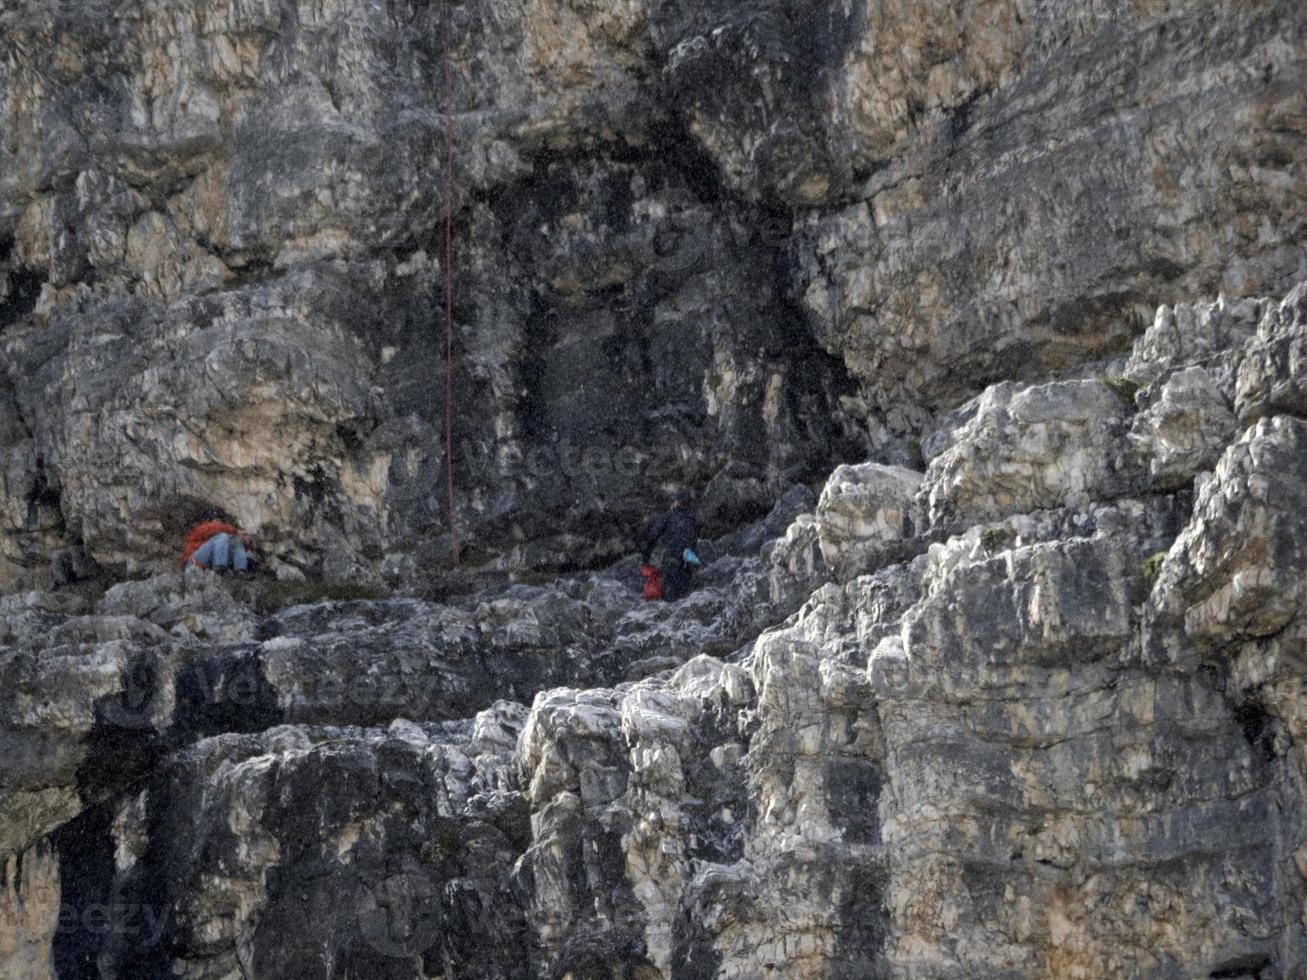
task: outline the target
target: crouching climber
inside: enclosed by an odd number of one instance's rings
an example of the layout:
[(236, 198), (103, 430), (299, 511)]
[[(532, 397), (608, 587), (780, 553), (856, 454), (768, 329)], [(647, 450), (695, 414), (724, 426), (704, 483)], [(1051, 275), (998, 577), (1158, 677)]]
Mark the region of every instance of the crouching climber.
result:
[(646, 533), (642, 548), (642, 564), (647, 567), (656, 548), (662, 546), (661, 573), (662, 598), (666, 601), (676, 601), (689, 593), (693, 569), (700, 563), (694, 549), (698, 542), (697, 523), (690, 507), (692, 497), (688, 491), (682, 490), (674, 494), (670, 509), (655, 520)]
[(239, 573), (249, 573), (254, 560), (250, 553), (251, 541), (249, 535), (225, 520), (221, 512), (211, 511), (205, 513), (201, 519), (187, 534), (182, 557), (183, 568), (189, 565), (220, 571), (229, 570)]

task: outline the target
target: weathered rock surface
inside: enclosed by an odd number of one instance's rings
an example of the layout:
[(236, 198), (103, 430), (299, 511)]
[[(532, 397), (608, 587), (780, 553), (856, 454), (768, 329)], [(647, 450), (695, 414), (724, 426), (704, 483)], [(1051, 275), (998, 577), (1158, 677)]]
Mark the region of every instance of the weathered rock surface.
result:
[[(528, 810), (512, 782), (509, 762), (526, 709), (505, 702), (477, 715), (474, 721), (437, 726), (400, 721), (381, 729), (275, 727), (257, 735), (226, 735), (203, 741), (175, 756), (108, 819), (114, 850), (103, 880), (120, 917), (100, 961), (116, 976), (158, 976), (164, 950), (174, 972), (192, 976), (390, 976), (401, 963), (437, 972), (443, 963), (475, 964), (480, 977), (521, 976), (526, 944), (526, 920), (511, 898), (513, 863), (529, 837)], [(417, 910), (407, 933), (391, 930), (397, 909)], [(149, 922), (156, 927), (152, 936), (135, 931)], [(142, 909), (163, 910), (152, 919)], [(269, 875), (274, 864), (288, 873)]]
[(1155, 485), (1163, 489), (1172, 489), (1188, 485), (1198, 473), (1211, 469), (1220, 451), (1235, 431), (1237, 423), (1227, 398), (1221, 393), (1206, 367), (1194, 366), (1176, 372), (1167, 378), (1146, 411), (1137, 416), (1130, 433), (1144, 444), (1141, 451), (1149, 458), (1150, 477)]
[[(3, 953), (29, 951), (30, 976), (304, 976), (634, 977), (1293, 976), (1307, 967), (1307, 818), (1302, 607), (1307, 561), (1307, 422), (1270, 408), (1244, 427), (1233, 412), (1237, 374), (1200, 368), (1303, 326), (1298, 292), (1285, 301), (1167, 310), (1124, 360), (1140, 388), (1115, 376), (991, 388), (924, 439), (925, 473), (872, 464), (836, 470), (818, 502), (796, 490), (767, 521), (706, 546), (699, 590), (674, 607), (639, 602), (631, 568), (497, 590), (441, 604), (405, 599), (307, 605), (260, 617), (208, 573), (177, 574), (111, 588), (95, 608), (72, 592), (6, 598), (5, 847), (37, 870), (6, 897)], [(1194, 389), (1209, 412), (1190, 419), (1202, 451), (1177, 455), (1176, 418)], [(1201, 344), (1168, 330), (1179, 321), (1218, 325)], [(1095, 469), (1107, 449), (1122, 466)]]
[(24, 853), (8, 857), (4, 871), (4, 894), (0, 902), (0, 972), (14, 980), (43, 980), (53, 975), (52, 951), (49, 939), (57, 927), (60, 910), (59, 862), (47, 845), (40, 845)]
[(1008, 382), (993, 387), (956, 414), (966, 420), (955, 427), (949, 422), (932, 440), (934, 447), (921, 497), (923, 522), (931, 526), (968, 525), (987, 518), (1062, 506), (1081, 506), (1129, 487), (1129, 461), (1125, 438), (1125, 409), (1117, 395), (1098, 380), (1053, 382), (1031, 387)]
[(1036, 378), (1123, 348), (1156, 306), (1222, 291), (1234, 296), (1284, 292), (1303, 276), (1304, 138), (1307, 134), (1302, 23), (1297, 4), (1008, 2), (1001, 0), (945, 8), (929, 3), (867, 5), (866, 30), (816, 84), (825, 90), (817, 126), (862, 154), (828, 206), (800, 220), (794, 288), (827, 349), (842, 357), (889, 432), (919, 428), (930, 411), (950, 407), (982, 385), (1006, 378)]
[(1244, 421), (1274, 412), (1284, 412), (1302, 416), (1304, 407), (1302, 381), (1304, 326), (1307, 322), (1307, 288), (1300, 286), (1281, 306), (1264, 317), (1253, 340), (1245, 346), (1246, 354), (1237, 366), (1235, 409)]
[[(490, 978), (499, 979), (1296, 977), (1307, 973), (1307, 386), (1307, 100), (1307, 25), (1296, 0), (877, 3), (266, 0), (11, 2), (0, 13), (0, 849), (0, 974), (22, 978)], [(228, 507), (283, 579), (347, 584), (392, 597), (266, 608), (261, 586), (176, 568), (181, 533), (200, 507)], [(706, 531), (695, 592), (675, 606), (641, 602), (632, 544), (666, 490), (693, 487)], [(446, 437), (451, 435), (464, 571), (452, 572), (444, 510)], [(442, 267), (445, 205), (455, 228), (454, 265)], [(454, 362), (446, 363), (443, 310), (454, 305)], [(454, 428), (443, 422), (446, 369), (455, 379)]]
[[(531, 976), (537, 921), (518, 900), (534, 887), (519, 861), (530, 839), (530, 799), (519, 790), (516, 736), (528, 714), (521, 702), (564, 682), (604, 685), (666, 672), (706, 650), (729, 656), (798, 605), (782, 561), (729, 553), (753, 545), (811, 496), (789, 495), (768, 521), (701, 550), (711, 559), (693, 596), (676, 606), (642, 603), (628, 571), (492, 592), (452, 606), (402, 599), (311, 605), (260, 618), (211, 573), (193, 570), (111, 588), (93, 610), (77, 596), (37, 593), (6, 598), (0, 648), (5, 680), (3, 851), (53, 846), (75, 890), (54, 898), (54, 915), (17, 891), (6, 908), (14, 921), (3, 951), (37, 950), (64, 977), (102, 968), (122, 977), (163, 975), (163, 962), (182, 963), (189, 976), (225, 976), (239, 965), (265, 975), (382, 975), (415, 956), (452, 958), (483, 976)], [(423, 903), (450, 886), (458, 892), (463, 940), (454, 940), (448, 916), (415, 937), (388, 939), (397, 901)], [(343, 840), (294, 858), (285, 894), (266, 880), (271, 865), (288, 859), (289, 835), (309, 847), (322, 820)], [(482, 854), (464, 818), (476, 811), (509, 836)], [(435, 880), (429, 861), (436, 851), (466, 867), (467, 881)], [(490, 963), (480, 953), (491, 918), (501, 959)], [(453, 769), (468, 777), (471, 757), (481, 769), (471, 790), (449, 783)], [(307, 908), (298, 875), (321, 879)], [(392, 826), (403, 826), (413, 852), (406, 857)], [(359, 763), (373, 771), (373, 789), (358, 782)], [(430, 796), (433, 778), (448, 789), (449, 799)], [(400, 805), (387, 794), (393, 783), (411, 801)], [(326, 811), (306, 802), (303, 793), (331, 802)], [(429, 948), (437, 932), (455, 945)], [(286, 944), (286, 928), (303, 941)], [(266, 922), (260, 939), (246, 934)]]
[(1031, 379), (1126, 347), (1144, 310), (1221, 289), (1233, 297), (1280, 291), (1307, 274), (1303, 211), (1306, 60), (1297, 3), (983, 2), (941, 12), (932, 4), (625, 3), (591, 8), (565, 3), (467, 4), (450, 13), (422, 1), (41, 3), (22, 0), (2, 14), (0, 96), (8, 122), (0, 156), (0, 407), (5, 527), (0, 588), (48, 587), (57, 578), (164, 570), (182, 524), (203, 504), (227, 505), (285, 572), (415, 585), (447, 569), (443, 411), (444, 58), (448, 47), (454, 96), (457, 515), (471, 566), (595, 567), (618, 557), (665, 486), (696, 486), (717, 532), (760, 515), (785, 485), (865, 455), (865, 437), (891, 455), (942, 411), (1004, 377)]
[(847, 579), (863, 568), (876, 566), (893, 557), (903, 541), (912, 537), (911, 504), (922, 480), (922, 474), (904, 468), (872, 464), (840, 466), (829, 478), (817, 506), (816, 521), (821, 552), (826, 564), (839, 578)]
[[(11, 5), (2, 16), (0, 96), (8, 123), (0, 157), (0, 407), (0, 471), (6, 516), (0, 589), (49, 587), (55, 548), (72, 548), (117, 576), (159, 573), (175, 556), (180, 531), (202, 505), (222, 505), (251, 530), (281, 573), (419, 586), (448, 568), (444, 457), (444, 129), (442, 6), (347, 1), (290, 5), (212, 3)], [(462, 6), (451, 15), (455, 107), (455, 485), (466, 563), (475, 567), (596, 567), (629, 551), (643, 521), (673, 485), (695, 486), (714, 533), (762, 515), (788, 483), (825, 473), (828, 458), (861, 453), (852, 421), (836, 419), (836, 399), (851, 389), (837, 361), (821, 351), (789, 303), (778, 270), (783, 241), (757, 229), (781, 226), (761, 205), (731, 201), (663, 103), (648, 11), (637, 3), (609, 12), (527, 4)]]

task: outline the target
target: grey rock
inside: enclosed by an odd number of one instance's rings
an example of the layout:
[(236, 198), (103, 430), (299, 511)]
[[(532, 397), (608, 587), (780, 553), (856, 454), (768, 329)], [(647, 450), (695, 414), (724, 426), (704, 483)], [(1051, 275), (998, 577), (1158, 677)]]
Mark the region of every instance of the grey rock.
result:
[(902, 541), (913, 536), (911, 510), (913, 498), (922, 483), (922, 474), (907, 469), (871, 463), (838, 467), (828, 480), (817, 506), (818, 537), (823, 557), (837, 579), (846, 580), (859, 571), (885, 564)]
[(1088, 505), (1089, 501), (1124, 492), (1137, 480), (1125, 437), (1126, 413), (1118, 396), (1099, 380), (1085, 380), (1026, 386), (1004, 383), (988, 389), (969, 410), (959, 414), (957, 426), (936, 436), (933, 452), (917, 502), (918, 521), (922, 527), (969, 523), (1048, 507)]
[[(1156, 306), (1219, 290), (1238, 297), (1286, 290), (1303, 275), (1301, 250), (1294, 244), (1301, 216), (1302, 160), (1292, 148), (1301, 138), (1303, 61), (1290, 5), (1259, 8), (1107, 5), (1044, 4), (1036, 11), (1001, 3), (960, 13), (913, 3), (871, 12), (856, 52), (823, 78), (834, 132), (849, 126), (867, 155), (865, 179), (832, 208), (811, 213), (801, 222), (794, 287), (827, 349), (839, 353), (866, 390), (868, 403), (897, 431), (918, 429), (929, 411), (948, 408), (1001, 377), (1032, 379), (1120, 349)], [(1270, 214), (1266, 240), (1239, 239)], [(1251, 56), (1265, 69), (1262, 76), (1243, 70)], [(1262, 160), (1283, 179), (1262, 180)]]
[(14, 980), (44, 980), (54, 975), (50, 940), (57, 927), (61, 908), (59, 864), (56, 856), (48, 845), (41, 844), (21, 854), (8, 856), (4, 872), (4, 889), (0, 899), (0, 971)]
[(1282, 412), (1302, 417), (1307, 413), (1307, 407), (1302, 386), (1304, 333), (1307, 329), (1307, 288), (1299, 285), (1278, 308), (1268, 309), (1255, 334), (1244, 347), (1245, 355), (1238, 365), (1235, 405), (1241, 421), (1247, 422), (1267, 414)]
[(224, 588), (216, 573), (191, 567), (183, 571), (151, 579), (122, 583), (109, 589), (97, 606), (97, 614), (107, 616), (129, 616), (152, 623), (175, 635), (207, 641), (221, 646), (251, 641), (256, 638), (258, 623), (255, 614)]
[(1220, 644), (1274, 635), (1295, 617), (1301, 604), (1301, 584), (1298, 572), (1304, 562), (1302, 528), (1303, 467), (1307, 458), (1307, 424), (1284, 415), (1259, 421), (1223, 454), (1214, 471), (1201, 479), (1196, 492), (1194, 523), (1177, 539), (1161, 567), (1155, 591), (1160, 606), (1184, 623), (1184, 632), (1190, 638)]
[(1159, 308), (1150, 325), (1133, 345), (1125, 369), (1125, 377), (1145, 385), (1167, 377), (1172, 371), (1190, 367), (1201, 367), (1206, 370), (1226, 397), (1232, 400), (1236, 366), (1228, 353), (1242, 347), (1252, 338), (1264, 313), (1271, 304), (1264, 300), (1252, 299), (1231, 301), (1223, 297), (1215, 303), (1167, 306)]
[(1237, 422), (1231, 408), (1204, 367), (1190, 367), (1171, 374), (1146, 410), (1138, 414), (1133, 421), (1129, 437), (1148, 459), (1150, 475), (1154, 485), (1162, 489), (1175, 489), (1187, 485), (1198, 473), (1209, 469), (1237, 429)]
[[(1297, 0), (920, 3), (503, 3), (13, 0), (0, 17), (0, 601), (0, 972), (25, 977), (747, 978), (1300, 976), (1307, 967), (1307, 711), (1303, 710), (1304, 442), (1302, 363), (1307, 41)], [(279, 577), (398, 595), (276, 608), (274, 587), (177, 570), (182, 534), (199, 508), (228, 507)], [(633, 551), (643, 524), (677, 488), (692, 488), (707, 539), (694, 593), (676, 605), (642, 602)], [(445, 505), (449, 439), (464, 569), (453, 570)], [(443, 266), (446, 207), (455, 229), (453, 267)], [(454, 360), (445, 355), (445, 302), (454, 307)], [(445, 431), (446, 372), (454, 376), (453, 428)]]
[[(444, 454), (444, 116), (441, 8), (348, 1), (310, 10), (224, 3), (159, 13), (20, 5), (5, 14), (6, 67), (0, 86), (10, 119), (0, 195), (4, 376), (27, 434), (0, 433), (6, 525), (0, 590), (51, 585), (48, 557), (58, 546), (80, 547), (114, 577), (156, 574), (170, 566), (185, 525), (205, 505), (222, 505), (241, 520), (282, 574), (391, 583), (416, 593), (450, 578)], [(597, 568), (628, 552), (668, 488), (691, 485), (713, 535), (760, 517), (786, 485), (824, 473), (826, 456), (859, 452), (855, 427), (834, 416), (847, 383), (837, 362), (820, 351), (783, 295), (775, 270), (783, 244), (755, 232), (763, 205), (729, 204), (659, 103), (643, 6), (608, 15), (525, 4), (503, 9), (475, 5), (452, 14), (455, 127), (455, 519), (470, 568)]]

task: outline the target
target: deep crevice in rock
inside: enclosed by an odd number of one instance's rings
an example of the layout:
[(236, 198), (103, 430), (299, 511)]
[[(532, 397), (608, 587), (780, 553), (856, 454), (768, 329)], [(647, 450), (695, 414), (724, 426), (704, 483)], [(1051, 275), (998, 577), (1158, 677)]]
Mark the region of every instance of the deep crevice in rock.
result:
[(1259, 705), (1253, 702), (1245, 702), (1234, 707), (1233, 718), (1240, 728), (1245, 739), (1262, 761), (1269, 764), (1277, 758), (1276, 747), (1276, 720)]
[(25, 268), (20, 268), (7, 274), (9, 283), (7, 296), (0, 304), (0, 332), (32, 313), (36, 308), (45, 280), (39, 272)]
[(106, 947), (112, 944), (111, 936), (116, 924), (114, 920), (114, 881), (115, 873), (111, 830), (113, 805), (106, 803), (93, 807), (52, 834), (51, 841), (59, 857), (61, 888), (59, 924), (52, 938), (52, 958), (60, 980), (99, 980), (102, 976), (97, 960)]

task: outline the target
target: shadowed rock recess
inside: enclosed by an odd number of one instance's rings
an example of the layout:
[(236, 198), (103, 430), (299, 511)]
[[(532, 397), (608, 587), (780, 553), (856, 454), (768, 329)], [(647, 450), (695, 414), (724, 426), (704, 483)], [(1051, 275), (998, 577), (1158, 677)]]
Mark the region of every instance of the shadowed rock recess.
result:
[[(731, 0), (6, 0), (0, 21), (0, 977), (18, 980), (798, 980), (874, 978), (1293, 978), (1307, 976), (1307, 20), (1299, 0)], [(642, 601), (634, 551), (644, 522), (681, 487), (693, 489), (705, 539), (694, 593), (676, 605)], [(177, 569), (182, 532), (211, 505), (250, 529), (280, 582)], [(444, 498), (448, 434), (464, 563), (453, 568)], [(445, 272), (453, 273), (454, 361), (445, 364)], [(454, 267), (443, 268), (445, 208), (454, 220)], [(445, 433), (445, 368), (456, 388), (452, 432)]]

